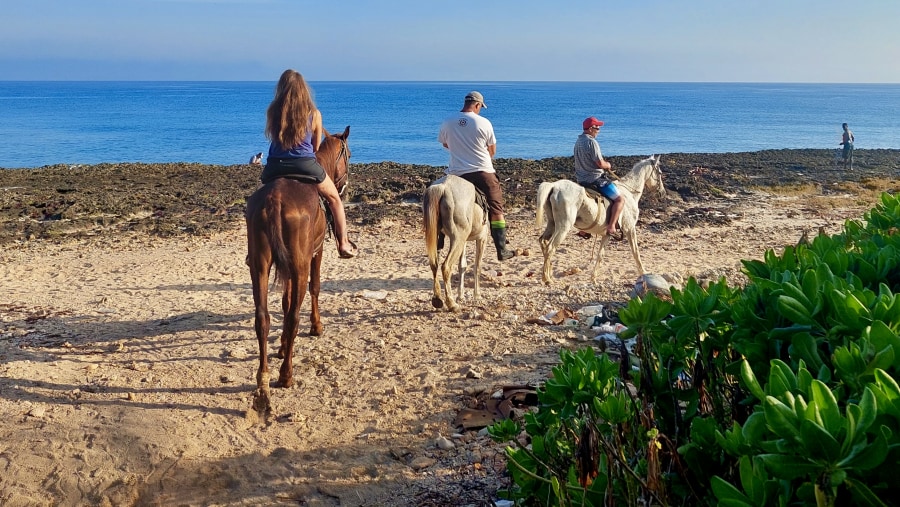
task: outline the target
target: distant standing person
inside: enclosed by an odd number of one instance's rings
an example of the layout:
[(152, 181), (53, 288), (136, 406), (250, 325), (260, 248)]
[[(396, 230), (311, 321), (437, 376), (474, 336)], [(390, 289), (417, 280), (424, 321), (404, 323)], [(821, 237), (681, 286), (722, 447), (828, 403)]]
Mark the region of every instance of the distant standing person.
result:
[(845, 169), (852, 170), (853, 160), (854, 136), (847, 123), (843, 123), (842, 126), (843, 131), (841, 145), (843, 146), (842, 155), (842, 160)]
[(491, 121), (479, 115), (482, 108), (487, 108), (482, 94), (476, 90), (465, 95), (463, 107), (460, 112), (446, 119), (441, 126), (438, 139), (450, 153), (450, 162), (445, 172), (465, 179), (485, 194), (488, 202), (491, 234), (497, 251), (498, 260), (503, 261), (516, 255), (514, 251), (506, 248), (506, 224), (504, 214), (504, 201), (499, 179), (491, 162), (496, 152), (496, 140)]
[(611, 180), (611, 164), (603, 158), (598, 141), (596, 137), (604, 123), (594, 117), (588, 117), (583, 122), (583, 132), (578, 137), (574, 146), (574, 160), (576, 181), (583, 186), (595, 190), (611, 201), (611, 214), (607, 227), (607, 234), (618, 238), (620, 234), (618, 223), (623, 207), (623, 199), (615, 184)]
[(334, 183), (315, 158), (324, 132), (321, 113), (316, 106), (309, 87), (300, 73), (290, 68), (282, 73), (277, 85), (274, 98), (268, 107), (265, 134), (271, 141), (265, 166), (260, 177), (263, 184), (280, 177), (288, 177), (315, 185), (320, 196), (324, 197), (334, 217), (334, 232), (340, 258), (353, 258), (359, 253), (356, 245), (349, 240), (344, 209), (341, 198)]

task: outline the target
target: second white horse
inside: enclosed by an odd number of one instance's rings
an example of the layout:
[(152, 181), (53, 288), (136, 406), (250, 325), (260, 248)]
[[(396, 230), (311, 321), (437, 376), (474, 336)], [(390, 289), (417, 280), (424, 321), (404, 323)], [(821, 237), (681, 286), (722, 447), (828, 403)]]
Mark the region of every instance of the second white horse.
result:
[[(596, 282), (605, 247), (609, 240), (606, 230), (608, 203), (603, 197), (599, 202), (587, 194), (585, 188), (573, 181), (564, 179), (558, 181), (541, 183), (538, 190), (536, 204), (536, 221), (539, 228), (544, 227), (539, 240), (544, 259), (542, 275), (542, 282), (549, 285), (552, 280), (552, 257), (571, 227), (602, 237), (596, 262), (592, 271), (591, 281)], [(628, 241), (640, 274), (646, 273), (639, 254), (636, 236), (636, 226), (639, 215), (638, 203), (646, 187), (657, 191), (660, 198), (665, 196), (658, 156), (652, 156), (636, 163), (628, 173), (615, 182), (623, 197), (624, 203), (619, 225), (624, 236)]]

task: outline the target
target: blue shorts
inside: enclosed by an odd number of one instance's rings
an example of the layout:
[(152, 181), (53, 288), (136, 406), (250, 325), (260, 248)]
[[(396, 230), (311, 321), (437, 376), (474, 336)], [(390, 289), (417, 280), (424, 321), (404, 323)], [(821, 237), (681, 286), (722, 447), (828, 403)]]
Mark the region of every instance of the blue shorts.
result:
[(616, 186), (613, 182), (600, 180), (587, 184), (582, 184), (587, 188), (595, 190), (605, 197), (610, 200), (614, 200), (620, 197), (621, 195)]

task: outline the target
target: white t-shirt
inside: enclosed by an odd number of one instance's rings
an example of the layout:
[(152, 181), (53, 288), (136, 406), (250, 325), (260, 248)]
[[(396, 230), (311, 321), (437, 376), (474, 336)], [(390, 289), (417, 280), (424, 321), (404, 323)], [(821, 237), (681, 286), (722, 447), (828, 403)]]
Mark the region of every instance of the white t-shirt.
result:
[(495, 172), (488, 147), (497, 144), (491, 122), (485, 118), (472, 112), (460, 112), (448, 118), (442, 123), (438, 138), (439, 142), (446, 144), (450, 152), (450, 160), (446, 173), (457, 175), (480, 171), (491, 173)]

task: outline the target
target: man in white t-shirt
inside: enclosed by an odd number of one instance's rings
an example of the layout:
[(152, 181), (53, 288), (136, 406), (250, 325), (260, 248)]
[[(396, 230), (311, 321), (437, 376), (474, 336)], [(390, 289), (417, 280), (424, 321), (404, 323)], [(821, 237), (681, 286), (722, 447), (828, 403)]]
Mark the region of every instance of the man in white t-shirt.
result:
[(450, 153), (450, 162), (445, 172), (466, 179), (484, 193), (488, 202), (491, 233), (498, 255), (498, 260), (502, 261), (515, 256), (515, 251), (506, 248), (506, 225), (504, 215), (504, 201), (500, 183), (492, 164), (492, 159), (496, 152), (496, 140), (491, 122), (480, 115), (481, 108), (487, 108), (481, 92), (473, 91), (465, 96), (464, 105), (460, 112), (446, 119), (441, 126), (438, 139)]

